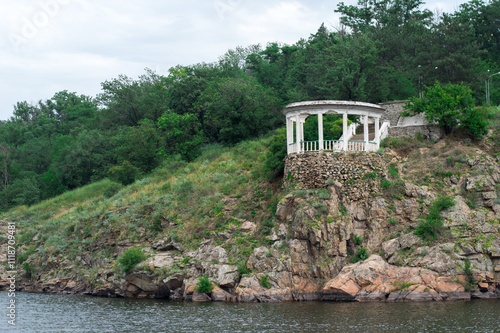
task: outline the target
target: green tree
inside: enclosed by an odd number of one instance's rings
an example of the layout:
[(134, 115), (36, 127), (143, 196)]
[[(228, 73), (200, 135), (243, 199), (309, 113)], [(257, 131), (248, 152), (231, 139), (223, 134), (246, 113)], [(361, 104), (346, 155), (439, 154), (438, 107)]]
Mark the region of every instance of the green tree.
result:
[(405, 106), (405, 109), (411, 111), (411, 114), (423, 113), (428, 121), (432, 123), (436, 122), (445, 129), (445, 133), (448, 134), (459, 125), (470, 133), (474, 137), (481, 137), (486, 133), (487, 121), (478, 114), (474, 112), (475, 101), (472, 95), (472, 90), (466, 86), (462, 85), (451, 84), (441, 85), (437, 80), (433, 87), (426, 87), (423, 98), (411, 97)]
[(51, 165), (56, 175), (61, 179), (63, 184), (69, 189), (73, 189), (106, 177), (106, 173), (110, 167), (116, 163), (114, 156), (114, 150), (113, 143), (105, 132), (94, 129), (92, 130), (83, 130), (74, 138), (61, 137), (60, 142), (57, 147), (58, 151), (54, 153), (54, 160)]
[(167, 108), (168, 96), (168, 92), (166, 88), (166, 83), (163, 77), (158, 75), (148, 68), (145, 73), (136, 80), (120, 74), (117, 78), (101, 83), (103, 93), (98, 95), (98, 101), (100, 105), (104, 107), (103, 114), (103, 124), (106, 128), (124, 126), (138, 126), (140, 121), (146, 118), (156, 122)]
[(22, 177), (15, 180), (13, 182), (9, 189), (12, 200), (15, 205), (31, 205), (37, 203), (40, 199), (41, 192), (40, 189), (36, 174), (32, 172), (27, 172)]
[(233, 144), (249, 138), (263, 134), (274, 128), (283, 121), (278, 109), (279, 101), (272, 90), (263, 87), (253, 78), (246, 76), (241, 78), (233, 78), (212, 82), (203, 95), (201, 107), (205, 109), (204, 116), (204, 133), (211, 141)]
[(1, 159), (0, 170), (1, 177), (0, 186), (0, 190), (4, 188), (5, 186), (9, 185), (10, 175), (11, 152), (11, 149), (9, 145), (5, 144), (0, 144), (0, 161)]
[(471, 0), (471, 1), (464, 3), (459, 6), (459, 10), (451, 15), (458, 26), (465, 31), (472, 32), (473, 37), (473, 41), (478, 43), (486, 52), (482, 54), (484, 58), (494, 62), (500, 65), (500, 31), (498, 28), (498, 17), (500, 17), (500, 0), (493, 0), (486, 2), (483, 0)]
[(163, 143), (160, 152), (165, 158), (171, 155), (179, 154), (188, 160), (191, 160), (198, 156), (200, 147), (205, 141), (200, 122), (195, 114), (187, 113), (181, 115), (175, 113), (168, 109), (158, 120), (158, 127), (160, 131)]
[(115, 137), (114, 145), (118, 163), (127, 160), (133, 165), (137, 167), (144, 172), (148, 173), (158, 166), (161, 160), (158, 151), (160, 147), (160, 141), (161, 139), (154, 123), (148, 119), (144, 119), (139, 122), (139, 126), (133, 127), (123, 127), (117, 130), (120, 132)]
[(95, 120), (97, 113), (97, 103), (91, 97), (83, 95), (77, 95), (77, 93), (65, 91), (58, 92), (50, 99), (45, 102), (41, 102), (39, 103), (42, 113), (55, 121), (56, 127), (56, 131), (61, 134), (69, 134), (74, 128), (81, 127)]
[(133, 183), (141, 174), (141, 172), (138, 168), (133, 165), (128, 161), (124, 161), (119, 165), (111, 167), (108, 171), (108, 175), (111, 180), (122, 184), (123, 185), (129, 185)]

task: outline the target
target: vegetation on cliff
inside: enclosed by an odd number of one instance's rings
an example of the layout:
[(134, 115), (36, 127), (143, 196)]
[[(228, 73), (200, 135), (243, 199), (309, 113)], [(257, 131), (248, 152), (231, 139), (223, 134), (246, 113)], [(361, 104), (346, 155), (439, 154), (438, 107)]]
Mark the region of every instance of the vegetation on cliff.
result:
[[(461, 292), (483, 282), (482, 293), (493, 294), (500, 284), (499, 192), (500, 108), (473, 107), (472, 95), (479, 100), (486, 67), (498, 69), (497, 43), (483, 36), (488, 32), (496, 36), (490, 13), (498, 11), (499, 1), (465, 3), (457, 13), (432, 21), (429, 11), (419, 11), (419, 0), (404, 8), (396, 1), (384, 1), (385, 8), (338, 5), (345, 25), (353, 31), (332, 33), (323, 26), (307, 39), (290, 46), (271, 43), (264, 49), (253, 47), (231, 50), (216, 63), (174, 67), (166, 78), (149, 71), (137, 80), (122, 76), (102, 83), (102, 94), (96, 99), (63, 91), (35, 105), (17, 103), (12, 120), (0, 123), (1, 220), (16, 223), (17, 264), (24, 269), (24, 287), (40, 290), (82, 292), (98, 295), (113, 296), (190, 298), (196, 292), (210, 292), (213, 300), (265, 301), (326, 299), (353, 299), (367, 296), (365, 288), (377, 281), (361, 281), (362, 262), (368, 259), (381, 270), (411, 279), (409, 272), (419, 275), (418, 281), (399, 281), (384, 275), (384, 286), (373, 287), (385, 300), (399, 285), (399, 290), (424, 292), (429, 300), (443, 298), (450, 286)], [(275, 131), (283, 120), (278, 111), (285, 103), (308, 99), (350, 99), (374, 102), (407, 98), (427, 89), (427, 97), (460, 86), (467, 102), (461, 111), (450, 101), (451, 122), (442, 123), (452, 129), (449, 136), (438, 142), (416, 138), (388, 138), (383, 144), (385, 152), (360, 154), (324, 179), (311, 174), (318, 188), (305, 188), (292, 173), (284, 175), (285, 189), (280, 182), (286, 150), (283, 130)], [(325, 116), (325, 128), (333, 134), (340, 132), (338, 118)], [(417, 110), (432, 115), (435, 110), (423, 100), (411, 99)], [(306, 124), (306, 136), (314, 134), (314, 121)], [(468, 15), (473, 4), (481, 21)], [(422, 85), (441, 81), (428, 89)], [(457, 23), (472, 29), (456, 29)], [(438, 116), (450, 121), (448, 113)]]
[[(282, 126), (283, 118), (278, 111), (289, 102), (323, 99), (367, 101), (373, 103), (405, 99), (418, 95), (437, 81), (446, 87), (448, 83), (466, 85), (478, 104), (485, 99), (483, 88), (489, 74), (500, 70), (498, 25), (495, 20), (499, 15), (500, 1), (473, 1), (461, 5), (455, 13), (436, 15), (421, 9), (421, 0), (401, 1), (385, 0), (376, 4), (360, 1), (357, 6), (339, 4), (338, 9), (346, 30), (330, 31), (323, 25), (316, 32), (292, 45), (270, 43), (264, 47), (257, 45), (230, 50), (214, 63), (172, 67), (166, 77), (147, 69), (145, 74), (136, 79), (121, 75), (103, 82), (101, 93), (95, 98), (66, 91), (57, 92), (51, 97), (33, 104), (21, 101), (15, 106), (10, 120), (0, 122), (0, 211), (19, 205), (30, 205), (108, 177), (124, 183), (130, 183), (142, 174), (147, 174), (167, 160), (177, 155), (190, 162), (200, 155), (205, 144), (233, 145), (243, 140), (254, 138)], [(462, 124), (469, 123), (473, 135), (485, 135), (477, 125), (476, 112), (468, 112), (459, 119)], [(333, 114), (325, 117), (325, 130), (333, 137), (338, 136), (339, 127)], [(491, 100), (498, 103), (500, 96), (496, 77), (492, 78)], [(315, 130), (307, 131), (314, 123), (310, 120), (306, 125), (306, 138), (314, 141)]]

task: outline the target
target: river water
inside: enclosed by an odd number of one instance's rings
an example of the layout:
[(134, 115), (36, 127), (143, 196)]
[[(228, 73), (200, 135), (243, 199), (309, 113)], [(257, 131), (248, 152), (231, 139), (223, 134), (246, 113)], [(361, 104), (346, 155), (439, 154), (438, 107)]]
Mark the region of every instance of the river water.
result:
[(8, 323), (7, 306), (10, 299), (7, 292), (0, 292), (0, 332), (199, 332), (407, 332), (500, 332), (500, 300), (485, 300), (420, 303), (345, 303), (323, 302), (302, 302), (267, 304), (242, 304), (177, 302), (153, 300), (113, 299), (86, 296), (16, 293), (15, 311), (16, 319), (16, 326), (12, 326)]

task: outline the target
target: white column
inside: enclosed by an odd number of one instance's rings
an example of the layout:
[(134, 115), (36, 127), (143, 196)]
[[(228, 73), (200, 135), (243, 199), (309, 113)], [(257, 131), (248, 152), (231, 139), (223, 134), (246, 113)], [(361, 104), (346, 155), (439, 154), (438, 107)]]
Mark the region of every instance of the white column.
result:
[(348, 149), (348, 140), (347, 136), (348, 126), (347, 127), (348, 121), (347, 113), (346, 111), (343, 115), (343, 139), (344, 137), (343, 147), (344, 151), (347, 151)]
[(368, 147), (369, 135), (368, 130), (369, 132), (368, 121), (368, 116), (367, 114), (364, 118), (364, 135), (365, 147), (365, 151), (368, 151)]
[(299, 153), (301, 152), (301, 143), (300, 143), (302, 140), (302, 129), (303, 129), (300, 117), (300, 115), (297, 115), (296, 118), (296, 152)]
[(290, 154), (291, 146), (291, 145), (293, 142), (293, 121), (291, 117), (287, 117), (286, 120), (287, 141), (287, 153)]
[(300, 123), (301, 127), (301, 132), (300, 130), (301, 136), (301, 141), (305, 141), (304, 125), (306, 120), (306, 118), (305, 117), (301, 117)]
[(378, 118), (375, 118), (375, 141), (377, 145), (377, 151), (380, 147), (380, 118), (376, 117)]
[(324, 142), (323, 123), (323, 114), (321, 113), (319, 114), (318, 115), (318, 131), (319, 149), (320, 151), (324, 149)]

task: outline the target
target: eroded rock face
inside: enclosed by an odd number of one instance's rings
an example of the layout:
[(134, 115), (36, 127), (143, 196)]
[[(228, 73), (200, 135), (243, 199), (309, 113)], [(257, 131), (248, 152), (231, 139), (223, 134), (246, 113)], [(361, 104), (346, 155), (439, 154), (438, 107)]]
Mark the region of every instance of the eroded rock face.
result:
[(289, 288), (276, 288), (277, 286), (274, 282), (270, 281), (272, 287), (268, 289), (263, 287), (261, 285), (257, 276), (253, 276), (248, 278), (243, 278), (238, 286), (235, 291), (235, 293), (238, 297), (238, 301), (243, 302), (273, 302), (292, 301), (293, 297), (291, 292)]
[(322, 291), (324, 300), (372, 301), (373, 300), (394, 302), (403, 301), (421, 301), (451, 299), (470, 299), (470, 293), (466, 293), (462, 284), (456, 282), (449, 277), (440, 276), (437, 272), (425, 268), (403, 267), (398, 267), (389, 264), (377, 255), (373, 255), (362, 263), (346, 266), (338, 276), (326, 283)]
[[(79, 279), (35, 276), (32, 281), (19, 284), (22, 289), (48, 292), (77, 293), (113, 297), (169, 297), (176, 300), (246, 302), (267, 302), (325, 300), (354, 301), (422, 301), (500, 297), (500, 207), (498, 200), (500, 168), (489, 159), (469, 159), (468, 163), (485, 174), (473, 173), (445, 180), (462, 194), (454, 197), (455, 205), (441, 213), (444, 224), (440, 240), (425, 244), (413, 233), (419, 221), (425, 217), (431, 204), (437, 197), (432, 188), (406, 183), (397, 196), (384, 196), (379, 187), (379, 180), (373, 181), (373, 172), (379, 177), (386, 175), (389, 161), (398, 161), (398, 156), (394, 153), (386, 158), (377, 154), (362, 154), (344, 157), (330, 154), (306, 162), (307, 154), (295, 157), (296, 174), (291, 175), (304, 190), (290, 192), (277, 204), (275, 225), (265, 241), (252, 250), (245, 267), (251, 272), (240, 277), (236, 264), (242, 260), (234, 243), (233, 233), (253, 238), (261, 227), (256, 222), (231, 217), (239, 223), (204, 240), (195, 251), (168, 239), (146, 244), (145, 252), (150, 256), (131, 274), (115, 273), (112, 259), (93, 258), (89, 253), (82, 253), (73, 261), (57, 257), (49, 257), (42, 263), (43, 269), (63, 271), (80, 265), (95, 270)], [(205, 275), (214, 283), (214, 290), (209, 294), (195, 292), (200, 277)], [(114, 243), (118, 255), (134, 245), (129, 239)], [(471, 274), (477, 284), (467, 285), (464, 269), (467, 260), (471, 268)], [(327, 174), (304, 169), (307, 163), (313, 166), (327, 165)], [(472, 210), (467, 203), (469, 199), (467, 193), (477, 194), (478, 207)], [(351, 264), (362, 250), (371, 255), (367, 260)], [(224, 206), (231, 207), (237, 203), (232, 197)], [(149, 274), (151, 270), (162, 271), (161, 277)], [(309, 190), (310, 186), (320, 187), (321, 191)], [(359, 165), (347, 165), (349, 160)]]

